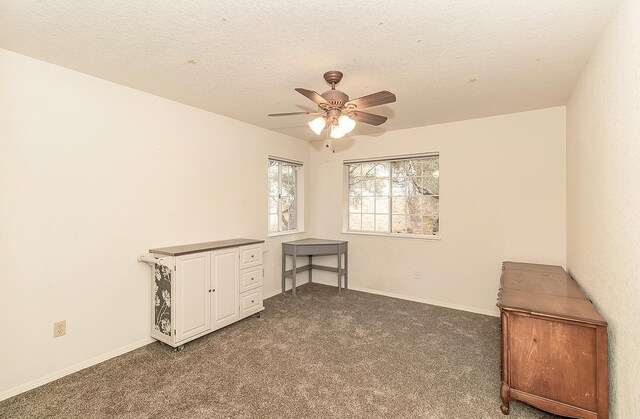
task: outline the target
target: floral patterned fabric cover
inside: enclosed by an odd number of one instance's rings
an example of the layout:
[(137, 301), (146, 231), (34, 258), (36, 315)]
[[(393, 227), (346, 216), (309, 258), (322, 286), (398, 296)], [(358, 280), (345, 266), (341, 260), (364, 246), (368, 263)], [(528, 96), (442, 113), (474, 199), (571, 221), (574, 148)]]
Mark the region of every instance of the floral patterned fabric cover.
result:
[(154, 288), (155, 292), (155, 330), (171, 337), (171, 271), (168, 267), (155, 264), (155, 284)]

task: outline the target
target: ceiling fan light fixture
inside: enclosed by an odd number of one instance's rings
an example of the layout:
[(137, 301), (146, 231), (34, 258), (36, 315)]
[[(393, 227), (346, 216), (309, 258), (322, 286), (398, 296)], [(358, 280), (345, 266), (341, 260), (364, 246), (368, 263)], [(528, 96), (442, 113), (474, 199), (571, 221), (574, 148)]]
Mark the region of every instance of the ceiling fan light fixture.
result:
[(298, 115), (315, 115), (314, 119), (308, 122), (309, 127), (316, 135), (320, 135), (327, 127), (329, 136), (334, 139), (342, 138), (356, 127), (356, 122), (375, 126), (379, 126), (387, 121), (387, 117), (361, 111), (365, 109), (395, 102), (397, 97), (389, 91), (381, 91), (354, 99), (350, 99), (346, 93), (336, 89), (336, 85), (342, 80), (343, 73), (335, 70), (326, 72), (324, 76), (325, 81), (330, 85), (332, 89), (320, 94), (315, 91), (302, 88), (294, 88), (299, 93), (316, 104), (319, 109), (309, 112), (295, 112), (268, 114), (269, 117), (291, 116)]
[(331, 126), (330, 137), (336, 139), (338, 139), (344, 137), (345, 133), (343, 129), (338, 125), (334, 125), (332, 124)]
[(338, 123), (341, 130), (346, 134), (350, 133), (355, 127), (356, 125), (356, 121), (351, 118), (347, 115), (341, 115), (338, 119)]
[(320, 116), (307, 123), (309, 127), (316, 135), (320, 135), (326, 125), (326, 119), (322, 116)]

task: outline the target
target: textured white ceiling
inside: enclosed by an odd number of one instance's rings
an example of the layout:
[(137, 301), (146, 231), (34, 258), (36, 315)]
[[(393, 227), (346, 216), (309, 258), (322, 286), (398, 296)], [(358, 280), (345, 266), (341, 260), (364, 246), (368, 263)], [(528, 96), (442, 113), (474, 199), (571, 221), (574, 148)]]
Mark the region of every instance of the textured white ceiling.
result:
[(321, 76), (325, 71), (335, 69), (346, 73), (339, 88), (354, 98), (381, 90), (395, 92), (398, 102), (370, 110), (389, 117), (389, 121), (377, 128), (359, 124), (353, 134), (376, 134), (391, 130), (561, 105), (565, 103), (618, 0), (487, 0), (351, 1), (203, 0), (57, 0), (4, 0), (0, 2), (0, 47), (303, 139), (319, 139), (306, 127), (307, 117), (267, 118), (267, 113), (313, 110), (315, 105), (292, 89), (301, 87), (322, 92), (328, 88)]

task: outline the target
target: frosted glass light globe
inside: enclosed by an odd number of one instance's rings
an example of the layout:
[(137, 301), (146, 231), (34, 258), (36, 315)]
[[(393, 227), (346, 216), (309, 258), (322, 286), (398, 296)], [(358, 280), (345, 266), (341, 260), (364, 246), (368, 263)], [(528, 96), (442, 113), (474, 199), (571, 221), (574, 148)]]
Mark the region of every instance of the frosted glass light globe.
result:
[(324, 128), (326, 124), (326, 121), (324, 117), (320, 116), (307, 123), (310, 128), (316, 135), (320, 135)]
[(338, 123), (344, 134), (348, 134), (349, 133), (354, 129), (356, 125), (356, 121), (350, 118), (349, 116), (345, 115), (341, 115), (338, 120)]
[(338, 139), (344, 137), (345, 133), (339, 125), (331, 125), (331, 129), (330, 136), (331, 138)]

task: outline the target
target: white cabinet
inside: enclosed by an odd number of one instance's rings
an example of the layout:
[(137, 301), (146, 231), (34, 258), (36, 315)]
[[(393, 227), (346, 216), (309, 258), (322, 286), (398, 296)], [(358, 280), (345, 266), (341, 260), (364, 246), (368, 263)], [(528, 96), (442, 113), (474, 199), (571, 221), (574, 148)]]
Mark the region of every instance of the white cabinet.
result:
[(149, 250), (155, 257), (163, 259), (165, 266), (155, 265), (153, 278), (152, 331), (151, 336), (176, 348), (189, 341), (264, 310), (262, 296), (263, 271), (262, 264), (262, 241), (245, 239), (231, 240)]

